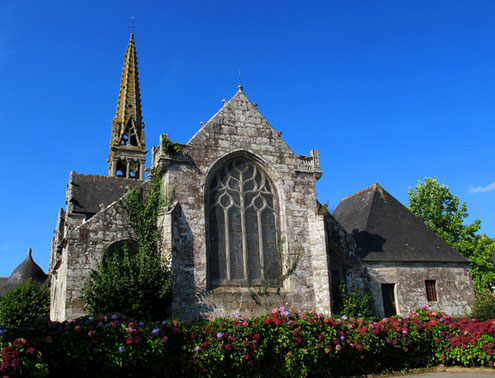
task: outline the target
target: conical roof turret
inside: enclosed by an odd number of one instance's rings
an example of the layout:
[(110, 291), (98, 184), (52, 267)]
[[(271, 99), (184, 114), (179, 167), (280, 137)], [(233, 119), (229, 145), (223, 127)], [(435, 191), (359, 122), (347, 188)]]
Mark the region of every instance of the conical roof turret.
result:
[(30, 247), (26, 258), (13, 272), (10, 277), (8, 281), (8, 285), (12, 288), (31, 279), (33, 282), (37, 282), (41, 284), (45, 282), (47, 276), (44, 272), (34, 261), (32, 257), (32, 251)]

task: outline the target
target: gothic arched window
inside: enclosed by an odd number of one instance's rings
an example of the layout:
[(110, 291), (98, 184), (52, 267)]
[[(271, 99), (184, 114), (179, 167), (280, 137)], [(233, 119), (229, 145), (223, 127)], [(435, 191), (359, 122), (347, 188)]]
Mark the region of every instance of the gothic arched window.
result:
[(238, 157), (226, 162), (214, 175), (207, 190), (207, 203), (209, 246), (209, 262), (210, 284), (215, 285), (279, 285), (281, 270), (280, 254), (277, 243), (277, 205), (273, 186), (263, 170), (256, 163), (243, 157)]

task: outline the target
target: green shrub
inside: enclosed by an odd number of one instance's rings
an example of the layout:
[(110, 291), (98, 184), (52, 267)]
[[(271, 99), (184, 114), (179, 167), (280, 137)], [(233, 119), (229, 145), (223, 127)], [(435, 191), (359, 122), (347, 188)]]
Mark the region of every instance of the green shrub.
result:
[(334, 296), (334, 313), (340, 316), (355, 317), (373, 318), (374, 316), (370, 306), (371, 298), (369, 295), (360, 295), (355, 287), (349, 289), (344, 282), (339, 287), (335, 287), (332, 293)]
[(39, 317), (44, 317), (49, 315), (50, 303), (50, 296), (48, 288), (29, 279), (28, 281), (19, 285), (7, 293), (0, 302), (0, 325), (9, 326), (22, 326), (31, 324)]
[(124, 313), (131, 317), (146, 320), (160, 320), (164, 319), (171, 297), (171, 276), (158, 252), (147, 253), (141, 249), (135, 257), (130, 257), (125, 247), (123, 251), (116, 251), (105, 259), (97, 271), (92, 272), (90, 280), (83, 289), (83, 298), (86, 304), (86, 309), (90, 314), (109, 313)]
[(476, 298), (472, 314), (471, 313), (471, 318), (474, 318), (480, 321), (485, 321), (491, 319), (495, 319), (495, 295), (488, 293), (482, 293), (480, 292), (476, 294)]

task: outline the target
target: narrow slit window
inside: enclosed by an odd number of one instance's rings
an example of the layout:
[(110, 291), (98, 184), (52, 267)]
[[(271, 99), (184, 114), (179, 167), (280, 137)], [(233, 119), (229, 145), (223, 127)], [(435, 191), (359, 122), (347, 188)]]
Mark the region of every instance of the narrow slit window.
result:
[(437, 301), (436, 284), (436, 280), (425, 280), (425, 285), (427, 301)]

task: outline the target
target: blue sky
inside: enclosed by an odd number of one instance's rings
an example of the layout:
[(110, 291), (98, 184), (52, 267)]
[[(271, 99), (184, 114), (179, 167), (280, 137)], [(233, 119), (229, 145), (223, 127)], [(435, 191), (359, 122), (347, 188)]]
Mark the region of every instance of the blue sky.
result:
[(58, 208), (65, 206), (65, 191), (70, 172), (106, 175), (111, 122), (115, 112), (124, 53), (128, 42), (130, 18), (134, 15), (137, 28), (135, 32), (147, 146), (150, 150), (162, 133), (168, 133), (172, 139), (184, 143), (221, 107), (222, 98), (230, 99), (235, 93), (240, 69), (245, 93), (276, 130), (282, 130), (284, 139), (297, 154), (309, 155), (310, 149), (319, 149), (323, 176), (317, 184), (318, 199), (335, 209), (341, 199), (377, 182), (404, 204), (407, 200), (407, 190), (425, 177), (435, 176), (467, 203), (470, 219), (481, 218), (483, 232), (495, 238), (495, 22), (495, 2), (491, 1), (270, 1), (65, 1), (2, 0), (0, 4), (0, 117), (2, 169), (0, 192), (0, 276), (8, 276), (25, 257), (28, 247), (32, 247), (35, 259), (46, 272)]

